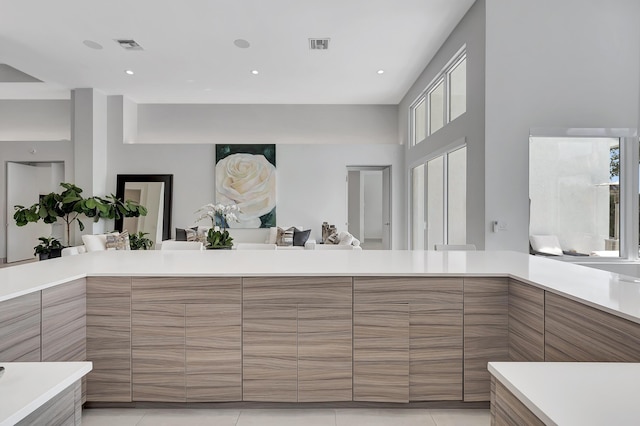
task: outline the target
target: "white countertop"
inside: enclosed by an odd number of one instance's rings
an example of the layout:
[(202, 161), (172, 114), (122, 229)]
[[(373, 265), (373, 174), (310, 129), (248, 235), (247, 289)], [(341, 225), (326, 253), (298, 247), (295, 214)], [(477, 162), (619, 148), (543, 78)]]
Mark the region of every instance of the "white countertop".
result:
[(346, 276), (480, 276), (511, 277), (636, 322), (640, 324), (640, 280), (614, 273), (511, 251), (407, 251), (403, 250), (323, 251), (310, 250), (254, 251), (221, 250), (199, 251), (153, 251), (110, 251), (89, 253), (0, 269), (0, 301), (6, 300), (86, 276)]
[(557, 425), (566, 426), (613, 425), (620, 426), (640, 424), (640, 363), (566, 363), (490, 362), (488, 368), (492, 375), (520, 400), (532, 412), (547, 425)]
[(0, 378), (0, 426), (13, 425), (20, 421), (92, 370), (92, 362), (45, 362), (23, 363), (15, 362), (13, 363), (0, 363), (5, 368), (5, 372)]

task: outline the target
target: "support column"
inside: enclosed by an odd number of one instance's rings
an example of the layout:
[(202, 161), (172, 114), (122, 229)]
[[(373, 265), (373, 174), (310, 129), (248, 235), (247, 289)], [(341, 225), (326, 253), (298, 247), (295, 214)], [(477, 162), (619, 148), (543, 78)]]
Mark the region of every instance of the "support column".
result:
[[(97, 195), (102, 197), (108, 193), (106, 186), (107, 177), (107, 96), (95, 89), (84, 88), (71, 91), (72, 118), (71, 135), (74, 146), (74, 158), (75, 184), (83, 190), (83, 196)], [(84, 234), (93, 234), (105, 232), (105, 220), (94, 223), (92, 219), (85, 218), (83, 222), (86, 226)], [(73, 232), (77, 232), (78, 226), (74, 226)]]

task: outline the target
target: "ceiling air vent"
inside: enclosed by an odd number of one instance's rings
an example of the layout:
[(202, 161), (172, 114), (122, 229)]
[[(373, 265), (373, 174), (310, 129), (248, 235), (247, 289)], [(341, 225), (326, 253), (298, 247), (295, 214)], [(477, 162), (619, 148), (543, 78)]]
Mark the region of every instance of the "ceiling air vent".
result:
[(328, 50), (329, 44), (330, 39), (328, 38), (316, 39), (310, 38), (309, 41), (310, 50)]
[(135, 40), (129, 39), (116, 39), (115, 41), (123, 48), (126, 50), (143, 50), (143, 49)]

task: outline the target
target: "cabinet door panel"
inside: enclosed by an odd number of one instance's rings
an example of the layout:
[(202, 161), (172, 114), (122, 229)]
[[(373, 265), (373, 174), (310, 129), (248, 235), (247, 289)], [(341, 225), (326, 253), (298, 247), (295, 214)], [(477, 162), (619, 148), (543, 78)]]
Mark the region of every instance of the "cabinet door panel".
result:
[(510, 279), (509, 286), (509, 317), (508, 321), (509, 333), (509, 353), (511, 361), (519, 361), (540, 362), (544, 361), (544, 290), (539, 289)]
[(508, 332), (508, 278), (464, 278), (464, 401), (490, 401), (490, 375), (487, 369), (487, 362), (492, 361), (509, 361)]
[(186, 402), (185, 385), (185, 304), (141, 304), (133, 306), (132, 315), (132, 367), (133, 401)]
[(355, 401), (394, 402), (409, 402), (409, 306), (405, 304), (373, 304), (371, 305), (354, 305), (354, 343), (354, 362), (353, 395)]
[(127, 277), (89, 277), (87, 283), (87, 360), (93, 361), (93, 370), (87, 375), (87, 400), (92, 401), (117, 402), (131, 402), (131, 279)]
[(243, 279), (243, 301), (247, 304), (272, 304), (289, 305), (308, 304), (315, 305), (350, 304), (352, 299), (352, 277), (253, 277)]
[(545, 300), (545, 355), (546, 361), (556, 362), (563, 361), (594, 362), (640, 362), (640, 325), (624, 319), (554, 294), (546, 291)]
[(462, 278), (412, 277), (355, 277), (354, 282), (354, 299), (357, 304), (408, 304), (410, 313), (409, 323), (410, 343), (409, 355), (410, 363), (410, 401), (441, 400), (462, 400), (462, 360), (463, 282)]
[(42, 361), (60, 362), (65, 361), (86, 361), (86, 282), (84, 278), (69, 283), (43, 290), (42, 295)]
[(463, 365), (462, 329), (462, 292), (458, 297), (448, 303), (436, 302), (432, 304), (410, 305), (410, 400), (415, 401), (462, 400), (462, 392)]
[(354, 277), (354, 304), (403, 304), (433, 305), (435, 304), (450, 305), (455, 302), (461, 308), (461, 297), (463, 281), (459, 278), (415, 277)]
[(132, 298), (134, 305), (141, 303), (164, 304), (236, 304), (240, 304), (242, 296), (241, 278), (227, 277), (216, 278), (212, 277), (138, 277), (132, 279)]
[(35, 292), (20, 297), (0, 302), (0, 361), (9, 362), (39, 362), (41, 358), (40, 340), (41, 336), (41, 292)]
[(352, 401), (352, 306), (333, 307), (305, 305), (298, 305), (298, 402)]
[(243, 312), (243, 401), (297, 402), (297, 307), (293, 305), (268, 305), (266, 306), (245, 306)]
[(195, 304), (186, 306), (186, 389), (188, 402), (209, 402), (242, 401), (242, 346), (241, 342), (242, 330), (241, 306), (237, 304), (232, 305)]

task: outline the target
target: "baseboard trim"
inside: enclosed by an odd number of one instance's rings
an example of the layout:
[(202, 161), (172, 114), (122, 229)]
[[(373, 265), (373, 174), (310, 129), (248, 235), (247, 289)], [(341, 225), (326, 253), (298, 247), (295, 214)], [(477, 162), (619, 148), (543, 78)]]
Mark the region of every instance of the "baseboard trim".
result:
[(489, 402), (436, 401), (423, 402), (395, 403), (353, 402), (298, 403), (240, 402), (225, 402), (211, 403), (203, 402), (197, 403), (163, 402), (88, 402), (84, 404), (84, 408), (130, 408), (149, 409), (166, 408), (220, 409), (338, 409), (361, 408), (374, 408), (423, 409), (487, 409), (491, 406)]

